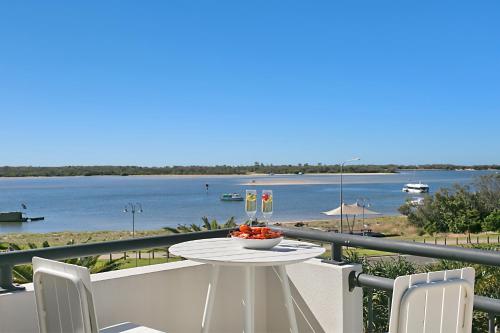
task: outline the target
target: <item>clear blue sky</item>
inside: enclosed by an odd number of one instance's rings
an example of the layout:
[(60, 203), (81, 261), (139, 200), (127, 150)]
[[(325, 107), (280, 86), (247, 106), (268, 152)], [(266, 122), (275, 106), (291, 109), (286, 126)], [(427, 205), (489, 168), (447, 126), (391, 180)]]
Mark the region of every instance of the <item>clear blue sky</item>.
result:
[(333, 163), (359, 155), (364, 163), (448, 163), (467, 164), (500, 163), (500, 1), (269, 1), (0, 1), (0, 165), (157, 165), (278, 163)]

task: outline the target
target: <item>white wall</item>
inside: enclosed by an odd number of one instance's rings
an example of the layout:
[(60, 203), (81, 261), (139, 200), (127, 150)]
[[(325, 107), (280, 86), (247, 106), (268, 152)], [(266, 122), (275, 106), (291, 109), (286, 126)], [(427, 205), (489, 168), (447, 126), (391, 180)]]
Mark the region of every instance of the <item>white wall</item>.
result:
[[(125, 321), (132, 321), (172, 333), (199, 332), (209, 277), (210, 267), (188, 261), (156, 265), (92, 275), (92, 279), (99, 324), (103, 327)], [(348, 265), (336, 266), (322, 263), (318, 260), (314, 259), (305, 263), (293, 265), (287, 267), (291, 282), (292, 294), (296, 304), (296, 312), (300, 332), (345, 332), (354, 333), (362, 331), (362, 291), (358, 288), (353, 292), (349, 292), (347, 278), (350, 271), (360, 268)], [(239, 268), (231, 267), (221, 271), (212, 324), (214, 333), (241, 332), (243, 319), (243, 274)], [(256, 273), (256, 332), (289, 332), (286, 312), (283, 304), (281, 288), (277, 277), (272, 268), (259, 268)], [(0, 295), (0, 333), (24, 333), (37, 332), (36, 317), (32, 285), (28, 284), (25, 291)]]

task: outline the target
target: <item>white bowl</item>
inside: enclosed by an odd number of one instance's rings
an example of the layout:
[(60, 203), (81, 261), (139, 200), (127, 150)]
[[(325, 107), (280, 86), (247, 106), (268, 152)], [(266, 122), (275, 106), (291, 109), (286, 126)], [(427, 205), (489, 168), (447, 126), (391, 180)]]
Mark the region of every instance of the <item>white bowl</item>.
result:
[(241, 245), (243, 248), (250, 249), (258, 249), (262, 250), (266, 249), (270, 249), (274, 247), (280, 243), (283, 239), (283, 237), (274, 238), (270, 239), (248, 239), (236, 237), (231, 237), (234, 241)]

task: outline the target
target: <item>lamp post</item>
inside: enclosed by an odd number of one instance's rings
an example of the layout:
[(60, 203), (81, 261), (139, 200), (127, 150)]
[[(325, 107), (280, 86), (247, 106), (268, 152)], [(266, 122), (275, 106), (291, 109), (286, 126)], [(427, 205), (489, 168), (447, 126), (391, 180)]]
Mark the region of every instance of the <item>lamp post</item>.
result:
[(343, 169), (344, 165), (350, 162), (357, 161), (361, 159), (358, 157), (351, 159), (340, 163), (340, 213), (341, 217), (340, 226), (340, 233), (344, 232), (343, 231)]
[[(126, 213), (131, 213), (132, 215), (132, 230), (133, 238), (135, 238), (135, 214), (138, 213), (142, 213), (143, 211), (141, 203), (137, 203), (133, 204), (134, 203), (127, 203), (129, 204), (125, 205), (123, 212)], [(137, 253), (136, 251), (136, 267), (138, 266)]]
[(370, 206), (370, 202), (368, 198), (361, 198), (357, 199), (357, 205), (360, 207), (362, 207), (362, 214), (363, 226), (364, 228), (365, 217), (365, 213), (364, 215), (365, 208), (369, 208)]

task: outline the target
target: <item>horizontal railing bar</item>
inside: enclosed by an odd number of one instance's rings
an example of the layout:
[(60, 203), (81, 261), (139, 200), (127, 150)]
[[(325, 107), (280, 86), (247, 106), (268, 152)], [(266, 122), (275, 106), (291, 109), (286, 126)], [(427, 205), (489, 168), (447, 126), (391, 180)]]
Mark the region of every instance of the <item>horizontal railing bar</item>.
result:
[(356, 280), (356, 285), (359, 286), (365, 286), (388, 291), (392, 291), (393, 290), (394, 280), (389, 278), (382, 277), (370, 275), (362, 273), (357, 275)]
[(289, 228), (273, 226), (272, 229), (282, 231), (286, 237), (305, 239), (324, 242), (329, 242), (345, 246), (370, 249), (425, 257), (451, 260), (496, 266), (500, 266), (500, 253), (497, 251), (493, 251), (465, 248), (451, 246), (423, 244), (415, 242), (410, 242), (395, 240), (390, 240), (378, 238), (348, 234), (327, 232), (314, 230), (308, 230), (296, 228)]
[(477, 295), (474, 295), (474, 309), (479, 310), (484, 312), (493, 313), (499, 316), (500, 312), (500, 300), (486, 297)]
[(62, 246), (16, 251), (0, 252), (0, 267), (5, 266), (12, 266), (31, 263), (33, 257), (37, 256), (49, 259), (59, 260), (73, 258), (91, 256), (119, 252), (137, 250), (148, 248), (164, 247), (183, 242), (197, 239), (226, 237), (232, 229), (217, 229), (219, 230), (173, 234), (162, 236), (156, 236), (92, 243)]
[[(380, 289), (388, 291), (392, 291), (393, 289), (394, 280), (392, 279), (382, 277), (374, 276), (363, 273), (359, 273), (354, 279), (353, 283), (358, 287), (367, 287), (375, 289)], [(485, 312), (490, 313), (500, 314), (500, 300), (477, 295), (474, 295), (474, 309)]]

